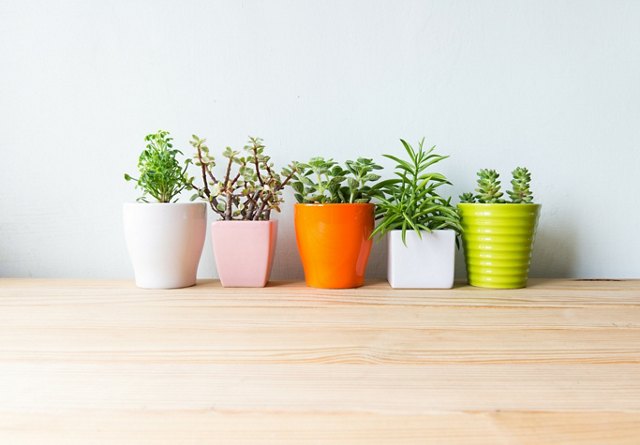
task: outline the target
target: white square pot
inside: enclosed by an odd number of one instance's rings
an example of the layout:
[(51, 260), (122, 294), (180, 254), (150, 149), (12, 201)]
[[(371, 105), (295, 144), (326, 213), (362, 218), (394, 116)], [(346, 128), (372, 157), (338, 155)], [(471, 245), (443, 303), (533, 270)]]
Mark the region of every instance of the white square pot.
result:
[(406, 247), (403, 242), (401, 230), (393, 230), (387, 235), (388, 245), (388, 281), (393, 288), (453, 288), (454, 274), (455, 244), (455, 230), (439, 230), (431, 232), (421, 231), (421, 240), (415, 231), (406, 231)]

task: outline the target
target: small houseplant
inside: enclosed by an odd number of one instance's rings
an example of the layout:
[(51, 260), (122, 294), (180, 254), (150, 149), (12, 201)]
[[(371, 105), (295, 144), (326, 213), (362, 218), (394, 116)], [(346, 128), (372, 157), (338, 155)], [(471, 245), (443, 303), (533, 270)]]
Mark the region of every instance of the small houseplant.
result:
[(264, 287), (268, 281), (271, 271), (277, 239), (277, 220), (271, 220), (272, 211), (279, 212), (283, 201), (282, 190), (290, 180), (296, 168), (293, 164), (278, 173), (270, 159), (264, 152), (265, 146), (261, 139), (252, 137), (241, 152), (228, 147), (221, 153), (226, 160), (220, 175), (216, 175), (214, 168), (216, 164), (205, 141), (194, 134), (190, 143), (195, 149), (194, 164), (200, 168), (201, 184), (191, 182), (191, 186), (196, 192), (191, 199), (201, 198), (205, 200), (219, 219), (211, 224), (211, 232), (214, 256), (221, 284), (226, 287)]
[(461, 213), (461, 221), (464, 232), (462, 236), (469, 284), (480, 287), (497, 288), (521, 288), (526, 286), (532, 251), (541, 205), (533, 203), (533, 196), (530, 188), (531, 176), (527, 168), (519, 167), (512, 171), (511, 189), (507, 193), (510, 201), (505, 200), (498, 173), (490, 169), (482, 169), (477, 173), (478, 179), (476, 193), (466, 193), (460, 196), (461, 201), (458, 207)]
[(145, 137), (146, 146), (140, 155), (138, 161), (139, 174), (135, 178), (128, 174), (123, 175), (126, 181), (135, 181), (136, 187), (142, 191), (142, 196), (137, 199), (138, 203), (125, 203), (123, 207), (123, 218), (126, 244), (133, 264), (136, 284), (144, 288), (180, 288), (194, 285), (206, 233), (206, 206), (202, 203), (177, 203), (177, 198), (181, 192), (188, 188), (191, 180), (187, 174), (188, 159), (181, 164), (177, 158), (181, 152), (173, 147), (172, 139), (167, 131), (160, 130)]
[(371, 235), (374, 228), (374, 205), (370, 202), (373, 197), (379, 195), (379, 189), (372, 185), (381, 178), (375, 171), (383, 169), (371, 159), (363, 158), (346, 161), (344, 168), (331, 158), (315, 157), (304, 163), (299, 163), (292, 185), (297, 203), (294, 208), (294, 218), (297, 243), (303, 266), (307, 286), (322, 288), (351, 288), (360, 286), (364, 283), (365, 271), (372, 244)]
[(439, 187), (451, 184), (443, 174), (427, 171), (434, 165), (448, 157), (434, 153), (435, 147), (425, 150), (423, 138), (419, 143), (417, 150), (404, 140), (400, 140), (409, 158), (402, 159), (393, 155), (383, 155), (395, 162), (395, 178), (381, 183), (385, 196), (378, 200), (376, 213), (382, 219), (372, 234), (380, 236), (387, 235), (388, 249), (388, 281), (393, 288), (452, 288), (454, 280), (454, 268), (456, 236), (462, 231), (458, 211), (450, 202), (451, 198), (445, 199), (439, 195)]

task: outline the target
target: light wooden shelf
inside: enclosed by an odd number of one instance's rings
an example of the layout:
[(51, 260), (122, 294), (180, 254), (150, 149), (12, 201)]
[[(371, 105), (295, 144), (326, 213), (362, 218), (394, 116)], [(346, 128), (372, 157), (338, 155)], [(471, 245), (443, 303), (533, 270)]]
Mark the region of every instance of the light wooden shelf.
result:
[(128, 281), (0, 279), (0, 444), (234, 444), (238, 443), (495, 444), (640, 444), (640, 281), (532, 280), (526, 290), (486, 290), (460, 284), (450, 290), (393, 290), (380, 281), (353, 290), (322, 290), (306, 288), (302, 283), (275, 283), (264, 289), (222, 289), (217, 281), (203, 281), (193, 288), (174, 290), (141, 290)]

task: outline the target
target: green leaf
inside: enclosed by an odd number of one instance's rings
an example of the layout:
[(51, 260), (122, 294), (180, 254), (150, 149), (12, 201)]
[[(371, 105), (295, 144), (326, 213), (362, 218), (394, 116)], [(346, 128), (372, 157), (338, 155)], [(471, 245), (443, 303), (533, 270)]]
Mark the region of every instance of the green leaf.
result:
[(424, 144), (423, 138), (415, 150), (406, 140), (400, 140), (406, 154), (406, 160), (392, 154), (384, 154), (385, 157), (394, 161), (396, 178), (391, 182), (383, 181), (384, 185), (379, 191), (386, 196), (378, 199), (376, 216), (382, 218), (376, 232), (381, 236), (391, 230), (402, 230), (403, 239), (406, 243), (406, 230), (412, 230), (418, 232), (432, 230), (437, 225), (442, 223), (436, 217), (444, 217), (447, 224), (453, 227), (459, 226), (459, 215), (451, 205), (450, 199), (444, 199), (439, 196), (436, 190), (443, 185), (449, 183), (445, 176), (439, 173), (427, 171), (429, 167), (448, 157), (433, 153), (435, 146), (425, 151)]

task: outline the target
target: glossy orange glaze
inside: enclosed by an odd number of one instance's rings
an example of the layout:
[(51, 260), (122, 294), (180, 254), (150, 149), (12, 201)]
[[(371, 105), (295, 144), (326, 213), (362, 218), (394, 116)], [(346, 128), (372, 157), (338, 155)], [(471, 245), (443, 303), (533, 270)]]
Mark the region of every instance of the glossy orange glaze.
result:
[(297, 242), (304, 270), (306, 283), (309, 287), (326, 288), (351, 288), (361, 286), (364, 281), (365, 271), (372, 244), (370, 237), (374, 227), (374, 205), (366, 203), (354, 204), (295, 204), (294, 215)]

